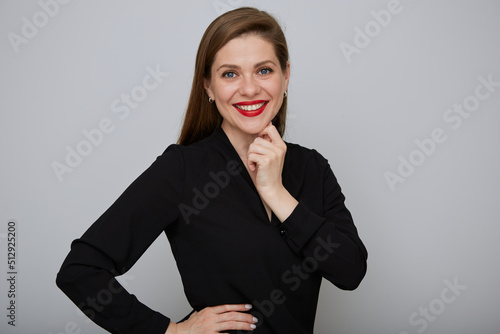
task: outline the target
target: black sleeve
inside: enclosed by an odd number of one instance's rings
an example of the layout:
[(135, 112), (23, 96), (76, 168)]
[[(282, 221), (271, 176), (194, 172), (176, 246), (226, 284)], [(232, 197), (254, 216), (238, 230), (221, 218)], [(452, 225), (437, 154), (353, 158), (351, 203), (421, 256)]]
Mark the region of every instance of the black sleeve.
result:
[(344, 203), (345, 198), (337, 181), (330, 167), (325, 159), (318, 154), (318, 160), (320, 161), (323, 178), (322, 192), (323, 214), (321, 215), (310, 210), (303, 202), (299, 203), (292, 213), (282, 224), (281, 228), (283, 236), (291, 249), (297, 254), (315, 259), (318, 264), (318, 269), (321, 275), (341, 289), (348, 290), (353, 290), (358, 287), (366, 272), (367, 266), (367, 250), (359, 237), (351, 215)]
[(182, 195), (183, 173), (183, 164), (181, 154), (177, 146), (171, 145), (154, 163), (131, 184), (108, 210), (78, 239), (72, 242), (70, 251), (57, 275), (56, 284), (87, 316), (97, 324), (112, 333), (133, 333), (164, 334), (170, 321), (168, 317), (152, 310), (143, 304), (133, 295), (127, 292), (114, 277), (128, 271), (146, 250), (168, 225), (176, 220), (178, 215), (178, 203)]

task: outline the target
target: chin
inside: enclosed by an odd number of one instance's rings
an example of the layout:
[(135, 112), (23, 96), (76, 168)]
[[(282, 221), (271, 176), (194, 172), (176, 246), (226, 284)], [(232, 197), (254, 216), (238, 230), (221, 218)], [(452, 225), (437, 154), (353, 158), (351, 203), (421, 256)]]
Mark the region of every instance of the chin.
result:
[(256, 120), (258, 119), (245, 120), (239, 127), (242, 132), (249, 134), (254, 135), (258, 134), (264, 130), (269, 124), (271, 121), (271, 119), (264, 119)]

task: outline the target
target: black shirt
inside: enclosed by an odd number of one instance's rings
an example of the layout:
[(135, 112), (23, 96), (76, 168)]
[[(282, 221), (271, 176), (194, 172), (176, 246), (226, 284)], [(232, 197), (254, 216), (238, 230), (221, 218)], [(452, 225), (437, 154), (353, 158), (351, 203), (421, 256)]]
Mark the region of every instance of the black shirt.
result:
[[(342, 289), (351, 290), (358, 286), (366, 271), (367, 252), (357, 233), (350, 213), (344, 204), (344, 197), (328, 162), (316, 151), (288, 143), (282, 175), (283, 185), (300, 204), (282, 224), (274, 214), (271, 220), (245, 167), (223, 130), (219, 127), (210, 137), (188, 146), (172, 145), (141, 175), (133, 182), (117, 200), (80, 238), (74, 241), (57, 277), (57, 284), (87, 316), (102, 327), (113, 333), (164, 334), (171, 319), (150, 309), (121, 287), (114, 277), (124, 273), (135, 263), (155, 239), (164, 231), (170, 243), (182, 280), (187, 299), (193, 309), (198, 311), (208, 306), (245, 303), (254, 305), (251, 311), (259, 320), (253, 333), (264, 334), (313, 333), (313, 329), (320, 284), (323, 277)], [(168, 298), (168, 288), (164, 292)]]

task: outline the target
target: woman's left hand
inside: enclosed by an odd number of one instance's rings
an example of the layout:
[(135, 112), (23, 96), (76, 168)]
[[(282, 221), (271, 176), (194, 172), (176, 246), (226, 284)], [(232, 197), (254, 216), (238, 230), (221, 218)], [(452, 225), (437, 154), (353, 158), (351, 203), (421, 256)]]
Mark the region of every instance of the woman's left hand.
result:
[(276, 194), (283, 187), (282, 182), (282, 171), (287, 147), (274, 125), (271, 122), (258, 136), (249, 147), (247, 157), (249, 170), (253, 173), (255, 185), (261, 197), (265, 198)]

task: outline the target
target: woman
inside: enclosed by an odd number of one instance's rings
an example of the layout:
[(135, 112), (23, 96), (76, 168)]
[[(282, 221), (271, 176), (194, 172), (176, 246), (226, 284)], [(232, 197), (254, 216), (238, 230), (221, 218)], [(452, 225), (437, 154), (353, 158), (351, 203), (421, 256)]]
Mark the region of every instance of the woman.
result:
[[(219, 16), (207, 29), (199, 46), (191, 95), (178, 144), (169, 147), (73, 245), (57, 277), (57, 285), (96, 323), (113, 333), (225, 333), (238, 331), (262, 333), (312, 333), (320, 284), (323, 277), (342, 289), (351, 290), (356, 288), (365, 275), (367, 252), (358, 235), (338, 184), (326, 160), (315, 151), (284, 142), (281, 137), (285, 129), (287, 90), (290, 74), (286, 40), (277, 22), (268, 13), (252, 8), (240, 8)], [(163, 230), (167, 235), (181, 275), (186, 295), (193, 311), (185, 320), (176, 324), (167, 317), (150, 309), (124, 290), (114, 277), (127, 271)]]

